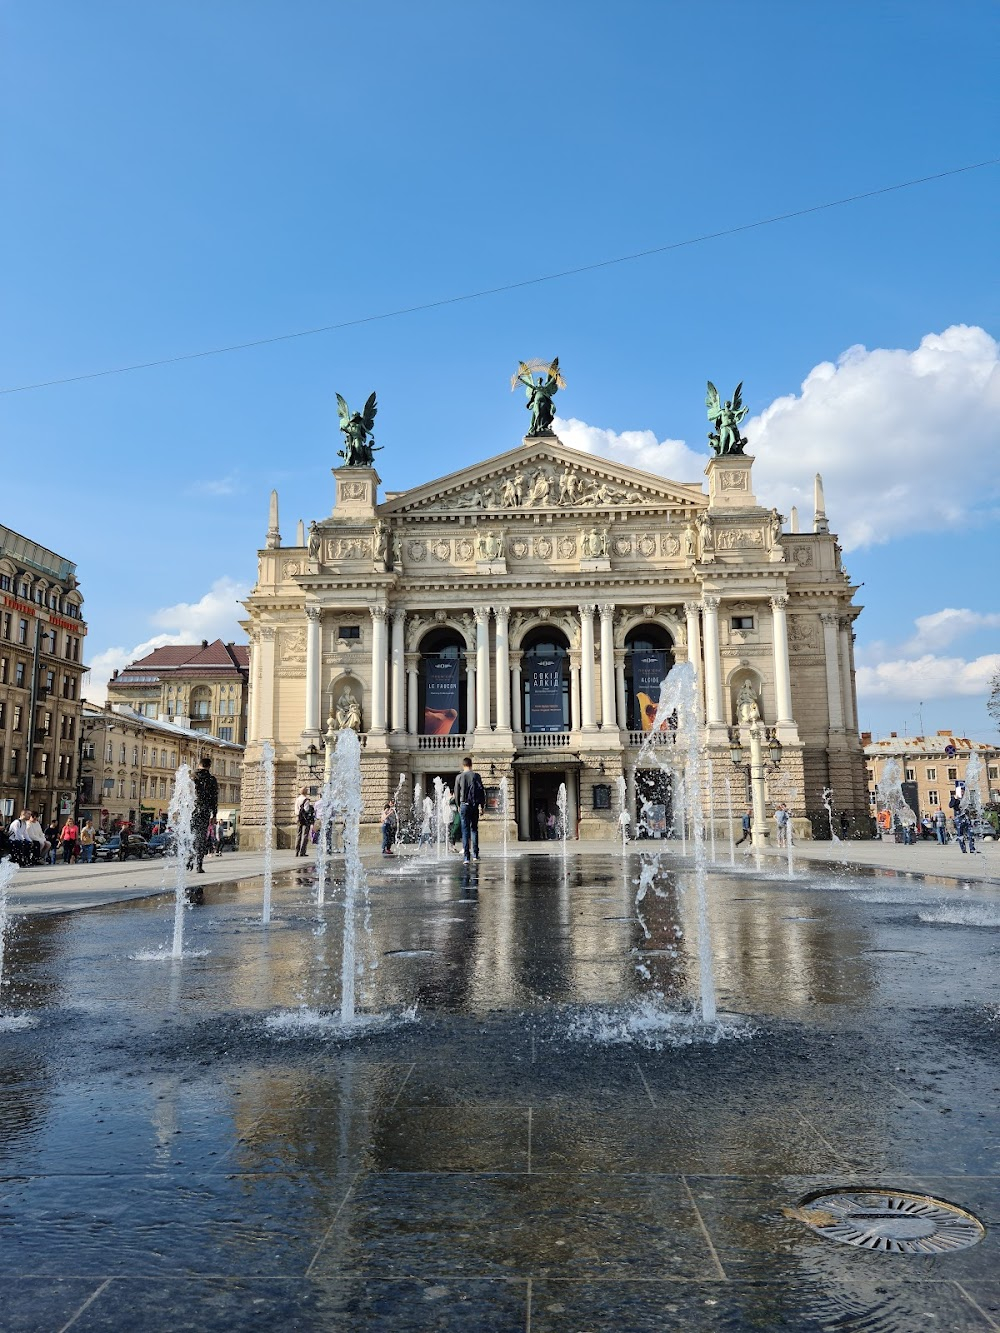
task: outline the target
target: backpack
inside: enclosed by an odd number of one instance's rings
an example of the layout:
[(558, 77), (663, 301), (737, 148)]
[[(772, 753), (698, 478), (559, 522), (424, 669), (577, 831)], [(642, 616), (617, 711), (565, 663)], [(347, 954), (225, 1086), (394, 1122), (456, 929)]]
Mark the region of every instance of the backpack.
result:
[(298, 821), (300, 826), (307, 826), (313, 823), (315, 816), (315, 809), (311, 802), (307, 800), (301, 806), (299, 812)]

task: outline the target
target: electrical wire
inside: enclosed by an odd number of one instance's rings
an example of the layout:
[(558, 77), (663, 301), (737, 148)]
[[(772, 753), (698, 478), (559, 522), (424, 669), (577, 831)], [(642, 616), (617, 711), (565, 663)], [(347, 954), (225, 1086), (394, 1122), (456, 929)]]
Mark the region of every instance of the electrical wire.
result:
[(1000, 157), (940, 172), (689, 238), (539, 276), (484, 289), (320, 326), (138, 363), (0, 389), (0, 395), (19, 393), (181, 363), (346, 329), (463, 303), (585, 274), (776, 224), (999, 164)]

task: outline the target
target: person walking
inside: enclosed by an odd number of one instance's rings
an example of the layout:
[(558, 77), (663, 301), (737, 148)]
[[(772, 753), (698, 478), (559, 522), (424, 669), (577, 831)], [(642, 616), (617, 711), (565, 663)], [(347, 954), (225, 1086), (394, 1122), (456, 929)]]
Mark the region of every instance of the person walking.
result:
[(938, 807), (935, 812), (933, 819), (934, 828), (938, 843), (944, 845), (948, 842), (947, 831), (947, 817), (943, 809)]
[(44, 831), (44, 838), (47, 845), (46, 850), (46, 856), (48, 864), (56, 865), (59, 836), (59, 831), (58, 826), (54, 818), (53, 818), (46, 827)]
[(209, 825), (217, 818), (218, 808), (218, 782), (211, 772), (211, 759), (205, 755), (201, 760), (193, 780), (195, 792), (195, 803), (192, 818), (192, 832), (194, 836), (194, 860), (196, 873), (204, 873), (203, 862), (207, 847)]
[(774, 816), (776, 827), (776, 846), (786, 846), (786, 839), (790, 838), (789, 819), (787, 809), (784, 803), (779, 803), (776, 808)]
[(310, 836), (316, 814), (315, 807), (311, 799), (308, 787), (304, 786), (296, 798), (295, 811), (297, 828), (295, 852), (295, 856), (304, 856), (308, 855), (310, 844)]
[(381, 828), (382, 838), (382, 856), (394, 856), (393, 845), (397, 830), (398, 822), (394, 803), (391, 799), (383, 807)]
[(967, 812), (961, 810), (956, 814), (955, 821), (956, 834), (960, 848), (963, 853), (977, 854), (974, 841), (974, 835), (972, 822)]
[(455, 787), (455, 798), (458, 805), (461, 821), (464, 864), (469, 864), (471, 851), (472, 860), (479, 861), (479, 844), (478, 825), (480, 812), (485, 809), (486, 801), (485, 791), (481, 777), (474, 769), (471, 757), (464, 757), (463, 766), (456, 780)]
[(83, 864), (92, 864), (95, 845), (95, 832), (91, 820), (86, 820), (79, 834), (81, 860)]
[(77, 857), (77, 844), (79, 836), (79, 828), (71, 816), (66, 821), (59, 835), (63, 856), (64, 864), (68, 864)]
[(738, 846), (751, 837), (752, 817), (752, 809), (748, 808), (742, 817), (741, 825), (743, 830), (741, 836), (734, 845)]

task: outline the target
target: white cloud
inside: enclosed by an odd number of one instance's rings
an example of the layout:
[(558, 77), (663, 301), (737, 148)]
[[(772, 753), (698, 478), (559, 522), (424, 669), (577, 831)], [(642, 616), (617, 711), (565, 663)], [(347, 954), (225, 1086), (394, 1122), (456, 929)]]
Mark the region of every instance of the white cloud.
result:
[(795, 503), (803, 515), (811, 514), (813, 476), (819, 471), (824, 479), (827, 512), (846, 549), (876, 544), (904, 534), (952, 529), (988, 514), (1000, 495), (1000, 477), (994, 464), (1000, 444), (1000, 347), (982, 328), (957, 325), (924, 337), (916, 350), (850, 348), (834, 363), (817, 365), (804, 380), (800, 394), (781, 397), (745, 425), (755, 459), (755, 492), (785, 512)]
[(915, 620), (916, 634), (902, 646), (901, 651), (909, 655), (915, 655), (944, 648), (957, 640), (980, 630), (1000, 628), (1000, 613), (980, 613), (967, 609), (945, 608), (940, 611), (919, 617)]
[(919, 657), (884, 661), (873, 666), (858, 666), (856, 680), (859, 700), (884, 699), (921, 701), (958, 696), (982, 696), (985, 703), (990, 679), (1000, 668), (1000, 654), (988, 654), (970, 661), (957, 657), (945, 657), (926, 654)]
[(237, 622), (243, 612), (238, 602), (248, 594), (250, 586), (225, 576), (216, 580), (209, 591), (197, 602), (176, 604), (156, 611), (149, 618), (150, 624), (162, 630), (131, 649), (111, 647), (89, 656), (90, 678), (85, 687), (85, 696), (91, 703), (104, 703), (107, 692), (107, 682), (113, 673), (158, 648), (169, 644), (200, 643), (201, 639), (232, 641), (242, 638)]
[(224, 477), (215, 479), (205, 479), (194, 482), (188, 488), (188, 494), (221, 497), (229, 496), (237, 493), (240, 489), (236, 475), (231, 473)]
[(708, 458), (691, 451), (683, 441), (670, 439), (659, 441), (652, 430), (618, 432), (589, 425), (581, 420), (556, 418), (553, 428), (560, 439), (568, 447), (594, 454), (680, 482), (701, 482)]
[[(750, 451), (755, 457), (754, 485), (759, 501), (787, 513), (795, 504), (805, 527), (811, 519), (815, 473), (823, 474), (827, 514), (845, 549), (881, 543), (904, 534), (952, 529), (993, 514), (1000, 496), (1000, 476), (995, 463), (1000, 446), (1000, 345), (980, 327), (957, 325), (924, 337), (916, 350), (848, 348), (835, 363), (823, 362), (810, 371), (798, 393), (780, 397), (744, 425)], [(573, 419), (557, 419), (554, 427), (565, 444), (681, 481), (701, 481), (708, 454), (673, 439), (659, 440), (651, 430), (616, 432)]]

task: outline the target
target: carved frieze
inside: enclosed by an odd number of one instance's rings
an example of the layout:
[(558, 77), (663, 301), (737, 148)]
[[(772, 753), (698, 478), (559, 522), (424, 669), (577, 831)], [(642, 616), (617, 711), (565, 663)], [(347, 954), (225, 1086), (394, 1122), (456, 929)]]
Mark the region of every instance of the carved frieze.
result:
[(463, 509), (479, 510), (504, 509), (586, 508), (649, 503), (662, 504), (667, 497), (642, 487), (629, 487), (590, 475), (576, 468), (543, 463), (526, 469), (517, 467), (492, 478), (489, 485), (482, 484), (433, 501), (426, 508), (446, 510)]
[(806, 567), (813, 565), (814, 560), (812, 547), (803, 545), (793, 548), (791, 553), (793, 561), (799, 565)]
[(473, 542), (467, 538), (461, 538), (456, 543), (455, 551), (457, 560), (464, 562), (472, 561), (474, 550)]
[(553, 546), (552, 541), (547, 537), (543, 536), (535, 539), (534, 548), (536, 556), (543, 560), (547, 560), (551, 558), (553, 550)]
[(805, 615), (789, 615), (787, 621), (787, 631), (789, 647), (792, 652), (818, 651), (820, 640), (820, 628), (815, 619)]
[(284, 561), (281, 568), (282, 578), (287, 579), (299, 575), (302, 571), (302, 563), (298, 560), (291, 559)]
[(720, 486), (723, 491), (747, 491), (749, 483), (749, 472), (742, 470), (727, 470), (720, 473)]
[(516, 537), (509, 544), (509, 552), (512, 557), (516, 559), (523, 559), (527, 556), (529, 548), (528, 542), (524, 538)]
[(661, 554), (671, 557), (677, 556), (680, 551), (680, 541), (678, 537), (672, 534), (663, 534), (660, 539), (660, 546)]
[(764, 549), (764, 537), (761, 529), (739, 528), (721, 528), (715, 532), (715, 551), (731, 551), (745, 549)]
[(426, 559), (427, 550), (426, 543), (421, 540), (410, 541), (407, 551), (407, 557), (410, 561), (417, 562), (421, 562)]
[(576, 553), (576, 541), (575, 537), (568, 535), (563, 535), (558, 540), (557, 547), (560, 557), (567, 559), (572, 558)]
[(450, 561), (452, 551), (451, 542), (443, 538), (439, 538), (431, 544), (430, 550), (432, 555), (438, 560), (442, 562), (446, 562)]

